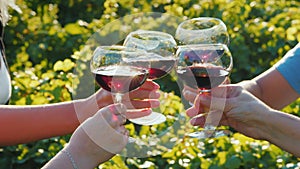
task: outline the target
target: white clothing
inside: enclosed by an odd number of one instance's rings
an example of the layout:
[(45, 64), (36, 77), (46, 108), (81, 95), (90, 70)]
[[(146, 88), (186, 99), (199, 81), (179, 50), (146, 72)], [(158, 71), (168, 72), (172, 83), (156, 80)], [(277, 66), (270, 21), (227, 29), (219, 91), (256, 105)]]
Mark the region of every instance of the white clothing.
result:
[(1, 52), (0, 53), (0, 71), (0, 104), (4, 104), (8, 102), (8, 101), (11, 96), (12, 87), (11, 82), (10, 76), (3, 58)]

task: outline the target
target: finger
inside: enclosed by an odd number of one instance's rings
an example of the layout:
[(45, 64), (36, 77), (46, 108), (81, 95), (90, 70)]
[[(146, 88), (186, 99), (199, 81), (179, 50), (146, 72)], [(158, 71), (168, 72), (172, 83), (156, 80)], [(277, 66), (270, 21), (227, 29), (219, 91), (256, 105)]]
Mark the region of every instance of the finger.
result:
[(219, 87), (212, 89), (212, 91), (217, 90), (226, 90), (226, 96), (227, 98), (231, 98), (239, 96), (243, 90), (243, 87), (240, 86), (235, 84), (226, 84), (224, 85), (220, 85)]
[(113, 114), (112, 117), (111, 122), (110, 122), (112, 127), (114, 128), (118, 128), (118, 126), (121, 126), (125, 124), (127, 120), (126, 116), (124, 115), (119, 114), (117, 115)]
[(228, 120), (225, 115), (223, 115), (221, 121), (220, 119), (220, 123), (218, 123), (222, 126), (229, 126), (229, 124)]
[(226, 77), (225, 82), (224, 80), (223, 84), (231, 84), (231, 79), (228, 77)]
[(199, 93), (197, 89), (189, 87), (190, 86), (184, 85), (184, 90), (187, 90), (195, 93)]
[(199, 116), (195, 117), (190, 120), (191, 125), (196, 126), (198, 126), (203, 127), (205, 123), (206, 115), (202, 115), (204, 116)]
[(130, 108), (126, 113), (126, 117), (129, 119), (133, 119), (142, 117), (150, 115), (152, 111), (150, 110), (152, 109), (134, 109), (130, 110)]
[[(123, 126), (126, 122), (127, 120), (126, 115), (118, 115), (117, 118), (118, 116), (118, 120), (119, 124), (118, 122), (119, 126)], [(125, 112), (125, 114), (126, 114), (126, 113)]]
[(109, 122), (112, 127), (115, 128), (118, 126), (122, 125), (126, 123), (126, 108), (123, 104), (117, 103), (119, 104), (115, 104), (108, 106), (108, 108), (111, 113), (111, 117)]
[(193, 117), (199, 114), (197, 113), (199, 112), (194, 106), (186, 110), (186, 114), (190, 117)]
[(183, 96), (186, 97), (184, 98), (191, 102), (194, 102), (195, 98), (196, 98), (198, 93), (194, 91), (189, 90), (188, 88), (184, 88), (182, 94), (183, 92)]
[(209, 109), (209, 108), (211, 104), (211, 98), (209, 94), (201, 93), (203, 94), (198, 94), (194, 102), (194, 106), (198, 111), (203, 110)]
[(120, 133), (125, 136), (127, 136), (128, 132), (128, 131), (124, 126), (123, 124), (122, 126), (120, 126), (118, 130), (119, 132)]
[(156, 90), (155, 89), (151, 90), (150, 90), (140, 88), (138, 89), (133, 91), (129, 93), (129, 97), (124, 97), (125, 100), (138, 99), (158, 99), (160, 97), (160, 93)]
[(139, 109), (150, 108), (154, 108), (159, 107), (160, 103), (159, 100), (155, 100), (152, 99), (148, 100), (132, 100), (124, 102), (124, 104), (125, 104), (127, 108), (132, 109)]
[(145, 82), (140, 88), (147, 90), (157, 90), (161, 87), (159, 85), (151, 80), (146, 80)]
[(125, 105), (121, 103), (116, 103), (118, 104), (113, 104), (108, 106), (108, 108), (112, 114), (119, 115), (123, 115), (125, 114), (127, 110)]

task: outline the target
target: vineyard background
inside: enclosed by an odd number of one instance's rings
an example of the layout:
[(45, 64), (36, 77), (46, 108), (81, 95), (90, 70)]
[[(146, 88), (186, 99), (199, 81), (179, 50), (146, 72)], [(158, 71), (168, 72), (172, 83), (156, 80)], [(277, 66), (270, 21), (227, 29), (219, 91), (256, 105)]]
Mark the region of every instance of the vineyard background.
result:
[[(124, 18), (129, 15), (152, 12), (156, 13), (167, 14), (176, 18), (184, 19), (205, 16), (221, 18), (227, 26), (231, 41), (229, 47), (234, 57), (234, 67), (231, 77), (232, 84), (253, 77), (270, 67), (300, 40), (300, 2), (296, 0), (163, 0), (84, 0), (71, 0), (67, 1), (59, 0), (46, 1), (28, 0), (16, 0), (22, 11), (22, 15), (11, 10), (12, 17), (5, 29), (5, 40), (6, 52), (13, 84), (13, 91), (10, 105), (26, 105), (55, 103), (74, 99), (74, 80), (77, 92), (81, 90), (80, 81), (83, 77), (82, 73), (89, 68), (83, 66), (79, 68), (80, 73), (74, 73), (74, 69), (78, 67), (78, 63), (88, 62), (79, 56), (84, 53), (86, 41), (100, 29), (117, 19)], [(223, 137), (215, 139), (209, 139), (199, 142), (195, 140), (186, 138), (177, 140), (176, 144), (164, 147), (164, 151), (156, 156), (144, 158), (128, 158), (118, 155), (109, 161), (99, 166), (99, 168), (166, 168), (178, 169), (183, 168), (208, 168), (212, 169), (257, 168), (300, 168), (299, 159), (271, 144), (265, 141), (259, 141), (244, 136), (239, 133), (235, 133), (229, 137)], [(69, 139), (70, 135), (42, 140), (31, 143), (0, 148), (0, 168), (11, 169), (29, 169), (39, 168), (55, 155)], [(184, 110), (180, 97), (180, 90), (174, 77), (170, 75), (158, 81), (161, 86), (161, 90), (167, 93), (163, 98), (161, 109), (167, 113), (178, 114)], [(300, 99), (284, 108), (285, 112), (300, 116)], [(117, 36), (114, 31), (105, 29), (101, 32), (108, 37)], [(115, 22), (114, 28), (119, 30), (123, 26), (121, 22)], [(149, 129), (145, 127), (140, 130), (138, 134), (145, 134)], [(150, 21), (147, 23), (157, 28), (160, 24)], [(171, 28), (176, 28), (176, 23), (167, 26)]]

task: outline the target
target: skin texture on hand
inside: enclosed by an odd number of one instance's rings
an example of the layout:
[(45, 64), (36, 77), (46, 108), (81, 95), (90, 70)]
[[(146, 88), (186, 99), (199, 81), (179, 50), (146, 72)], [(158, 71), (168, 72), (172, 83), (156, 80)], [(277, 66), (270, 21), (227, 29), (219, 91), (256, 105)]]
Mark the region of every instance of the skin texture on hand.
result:
[[(98, 165), (108, 160), (123, 149), (126, 146), (128, 138), (128, 132), (123, 125), (127, 120), (120, 114), (127, 112), (125, 106), (121, 104), (116, 104), (105, 107), (101, 109), (93, 116), (89, 118), (76, 129), (71, 138), (69, 144), (63, 149), (70, 153), (72, 157), (78, 168), (90, 169), (94, 168)], [(43, 169), (50, 168), (73, 168), (72, 164), (68, 158), (67, 159), (64, 153), (59, 153), (44, 166)]]
[[(266, 140), (299, 157), (300, 155), (300, 143), (297, 141), (300, 140), (300, 118), (295, 116), (284, 113), (273, 109), (240, 86), (236, 85), (226, 85), (213, 89), (215, 93), (225, 93), (222, 91), (226, 90), (226, 97), (212, 98), (217, 96), (205, 95), (197, 95), (195, 101), (195, 105), (186, 111), (188, 116), (193, 117), (198, 114), (201, 114), (205, 108), (210, 107), (214, 102), (211, 100), (223, 100), (226, 106), (222, 108), (223, 115), (219, 125), (223, 125), (230, 126), (239, 132), (247, 136), (257, 139)], [(204, 116), (199, 118), (193, 118), (190, 122), (194, 125), (204, 126), (203, 125), (205, 121)], [(218, 109), (218, 106), (214, 107)]]
[[(122, 97), (122, 103), (127, 107), (128, 111), (125, 113), (127, 118), (131, 119), (132, 118), (137, 118), (145, 116), (150, 114), (151, 112), (150, 108), (155, 108), (159, 106), (159, 102), (158, 99), (160, 95), (158, 91), (159, 89), (159, 85), (152, 81), (146, 81), (142, 86), (135, 90), (125, 94)], [(113, 94), (103, 89), (100, 89), (93, 95), (84, 100), (80, 103), (74, 104), (77, 115), (80, 122), (82, 122), (86, 119), (91, 116), (99, 109), (113, 103)], [(137, 112), (132, 109), (145, 109)]]

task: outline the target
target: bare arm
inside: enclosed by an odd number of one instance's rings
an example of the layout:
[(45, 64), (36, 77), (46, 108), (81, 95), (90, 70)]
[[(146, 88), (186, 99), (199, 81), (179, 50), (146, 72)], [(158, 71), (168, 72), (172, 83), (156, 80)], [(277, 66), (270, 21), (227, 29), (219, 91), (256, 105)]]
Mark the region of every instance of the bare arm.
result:
[(278, 110), (281, 109), (300, 97), (300, 96), (289, 84), (280, 73), (279, 71), (278, 71), (273, 67), (251, 80), (241, 82), (241, 83), (238, 84), (240, 85), (258, 98), (265, 102), (267, 104), (271, 107)]
[(263, 120), (261, 121), (265, 121), (260, 124), (267, 123), (261, 126), (264, 130), (263, 135), (265, 136), (261, 136), (266, 140), (267, 140), (276, 145), (298, 157), (300, 157), (300, 141), (299, 143), (300, 137), (300, 118), (286, 113), (274, 110), (270, 111), (270, 115), (265, 118), (269, 118), (269, 120)]
[[(31, 106), (0, 105), (0, 146), (14, 145), (21, 143), (25, 143), (42, 139), (69, 134), (73, 132), (83, 121), (92, 116), (101, 108), (113, 103), (112, 98), (110, 93), (104, 90), (99, 90), (97, 93), (85, 99), (77, 100), (66, 102), (52, 104)], [(155, 82), (148, 81), (137, 90), (130, 93), (129, 92), (130, 98), (124, 99), (125, 105), (129, 108), (136, 108), (141, 109), (159, 106), (159, 93), (156, 91), (160, 88)], [(143, 111), (135, 112), (126, 111), (126, 116), (129, 118), (139, 117), (147, 115), (151, 112), (148, 108)]]
[(73, 102), (67, 102), (63, 103), (39, 106), (0, 106), (0, 123), (2, 127), (0, 127), (0, 146), (12, 145), (21, 143), (25, 143), (55, 136), (58, 136), (68, 134), (74, 131), (79, 124), (79, 122), (75, 113)]

